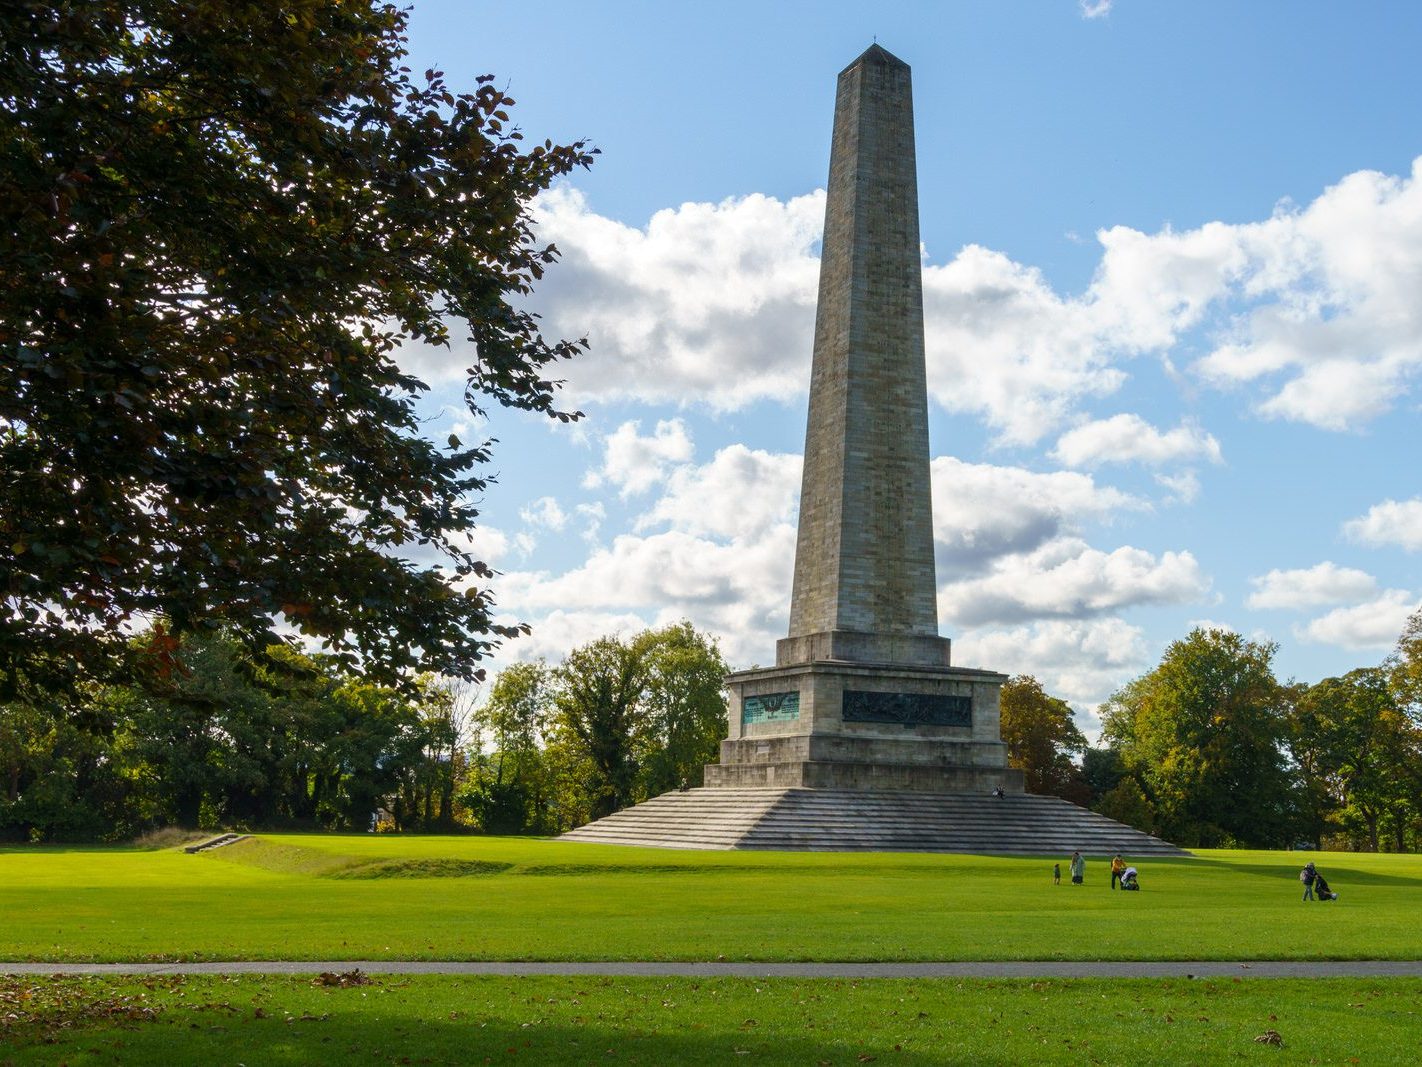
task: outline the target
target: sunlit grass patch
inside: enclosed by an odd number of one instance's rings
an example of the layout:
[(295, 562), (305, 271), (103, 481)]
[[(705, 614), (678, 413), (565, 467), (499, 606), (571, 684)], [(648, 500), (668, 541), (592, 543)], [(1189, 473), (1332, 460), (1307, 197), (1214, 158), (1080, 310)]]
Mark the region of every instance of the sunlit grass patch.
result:
[(534, 839), (368, 835), (263, 835), (200, 855), (126, 848), (0, 848), (0, 957), (19, 960), (338, 959), (750, 960), (1405, 959), (1422, 959), (1422, 856), (1311, 853), (1343, 899), (1336, 903), (1302, 903), (1297, 873), (1303, 854), (1208, 851), (1195, 858), (1141, 861), (1141, 893), (1111, 892), (1105, 862), (1091, 858), (1084, 887), (1051, 884), (1051, 859), (923, 854), (695, 852), (574, 844)]

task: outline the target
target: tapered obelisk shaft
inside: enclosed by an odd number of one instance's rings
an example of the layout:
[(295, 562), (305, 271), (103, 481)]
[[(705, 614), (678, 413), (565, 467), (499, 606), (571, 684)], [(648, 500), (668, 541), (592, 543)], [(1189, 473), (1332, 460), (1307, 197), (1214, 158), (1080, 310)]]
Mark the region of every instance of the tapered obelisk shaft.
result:
[[(779, 662), (811, 658), (945, 660), (947, 643), (879, 640), (896, 636), (937, 638), (936, 593), (932, 530), (920, 257), (910, 67), (875, 44), (839, 74), (823, 244), (789, 640), (781, 643)], [(810, 636), (838, 634), (850, 639), (836, 641), (833, 655), (808, 654)], [(894, 652), (918, 646), (905, 657)]]

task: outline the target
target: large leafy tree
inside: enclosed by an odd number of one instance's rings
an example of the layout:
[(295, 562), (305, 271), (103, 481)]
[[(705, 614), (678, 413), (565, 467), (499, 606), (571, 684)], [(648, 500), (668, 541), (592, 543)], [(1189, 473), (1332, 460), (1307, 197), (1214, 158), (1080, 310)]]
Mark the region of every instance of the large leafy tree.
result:
[[(22, 689), (63, 687), (120, 659), (134, 621), (161, 616), (177, 631), (221, 626), (260, 648), (282, 617), (379, 681), (408, 680), (417, 668), (473, 677), (480, 657), (509, 630), (492, 622), (487, 568), (464, 549), (487, 448), (454, 440), (439, 448), (421, 436), (413, 400), (425, 386), (395, 362), (402, 345), (449, 346), (456, 330), (473, 343), (466, 398), (474, 409), (490, 401), (559, 416), (550, 370), (582, 343), (545, 340), (519, 303), (556, 253), (534, 241), (527, 206), (553, 179), (591, 161), (585, 145), (522, 147), (503, 93), (481, 77), (476, 93), (454, 95), (436, 70), (414, 79), (403, 69), (406, 13), (373, 0), (16, 0), (0, 7), (0, 443), (0, 701)], [(176, 647), (160, 630), (147, 647), (161, 668)], [(429, 545), (443, 566), (416, 566), (403, 556)]]
[(551, 675), (552, 698), (556, 713), (551, 747), (556, 761), (580, 774), (587, 801), (579, 809), (592, 818), (602, 817), (647, 797), (685, 785), (700, 784), (701, 767), (713, 758), (726, 731), (726, 704), (723, 688), (726, 666), (714, 641), (685, 622), (623, 638), (608, 636), (574, 650)]
[(1405, 850), (1411, 825), (1418, 815), (1422, 781), (1422, 731), (1399, 705), (1385, 669), (1360, 667), (1341, 677), (1324, 679), (1300, 694), (1291, 717), (1292, 748), (1309, 785), (1321, 783), (1342, 827), (1357, 845), (1377, 852), (1384, 834), (1394, 851)]
[(1271, 667), (1275, 645), (1250, 641), (1231, 631), (1196, 628), (1185, 638), (1171, 644), (1157, 667), (1112, 696), (1103, 709), (1104, 738), (1121, 750), (1123, 760), (1149, 792), (1161, 835), (1185, 845), (1211, 846), (1232, 843), (1257, 847), (1284, 844), (1293, 826), (1293, 806), (1284, 753), (1286, 699)]
[(639, 771), (639, 753), (647, 725), (642, 699), (649, 668), (645, 638), (626, 641), (610, 635), (573, 650), (553, 673), (554, 701), (557, 711), (556, 728), (563, 744), (582, 757), (588, 772), (583, 785), (588, 795), (591, 818), (601, 818), (633, 803)]
[(679, 787), (702, 786), (704, 766), (718, 759), (720, 741), (726, 736), (728, 712), (724, 686), (728, 668), (714, 639), (697, 631), (688, 621), (651, 632), (646, 638), (648, 669), (643, 701), (647, 719), (639, 796), (647, 798)]
[(543, 747), (552, 724), (549, 694), (549, 667), (541, 660), (510, 665), (496, 676), (487, 698), (473, 710), (477, 750), (468, 783), (467, 803), (477, 814), (479, 823), (487, 832), (520, 833), (548, 829), (550, 801)]
[(1074, 713), (1066, 702), (1047, 693), (1035, 677), (1028, 675), (1011, 677), (1001, 690), (1001, 738), (1007, 746), (1010, 766), (1023, 770), (1026, 790), (1030, 793), (1061, 796), (1081, 803), (1089, 799), (1090, 789), (1072, 757), (1087, 750), (1086, 739), (1074, 722)]

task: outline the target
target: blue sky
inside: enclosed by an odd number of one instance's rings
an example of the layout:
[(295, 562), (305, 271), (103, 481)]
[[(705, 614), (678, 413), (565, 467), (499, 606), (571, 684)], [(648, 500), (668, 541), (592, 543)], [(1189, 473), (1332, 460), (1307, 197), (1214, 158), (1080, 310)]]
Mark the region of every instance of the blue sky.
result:
[(538, 204), (540, 232), (565, 254), (531, 301), (552, 334), (589, 336), (592, 353), (567, 369), (567, 398), (588, 416), (572, 428), (502, 411), (477, 424), (459, 406), (460, 353), (404, 352), (404, 362), (431, 382), (430, 428), (438, 438), (455, 426), (499, 438), (476, 546), (501, 573), (493, 588), (505, 616), (535, 627), (500, 656), (551, 658), (604, 633), (687, 618), (717, 636), (733, 666), (769, 663), (786, 628), (820, 228), (836, 73), (875, 40), (913, 66), (942, 628), (958, 664), (1034, 674), (1094, 723), (1094, 705), (1157, 661), (1165, 645), (1204, 621), (1279, 642), (1278, 674), (1309, 682), (1381, 659), (1422, 597), (1422, 183), (1413, 171), (1422, 150), (1422, 4), (1034, 2), (1030, 3), (500, 3), (414, 0), (411, 67), (440, 67), (458, 88), (489, 72), (519, 101), (513, 115), (529, 139), (590, 139), (602, 156)]

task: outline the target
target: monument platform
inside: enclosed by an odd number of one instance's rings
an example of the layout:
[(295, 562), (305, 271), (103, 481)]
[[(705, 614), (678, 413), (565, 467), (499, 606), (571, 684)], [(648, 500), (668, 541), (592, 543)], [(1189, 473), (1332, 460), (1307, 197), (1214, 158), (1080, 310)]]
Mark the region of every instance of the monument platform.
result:
[(665, 794), (567, 833), (560, 840), (688, 849), (826, 851), (896, 851), (1049, 856), (1064, 859), (1077, 849), (1091, 858), (1119, 853), (1131, 858), (1189, 855), (1173, 845), (1058, 798), (1017, 793), (1004, 796), (797, 788), (761, 789), (703, 788)]

